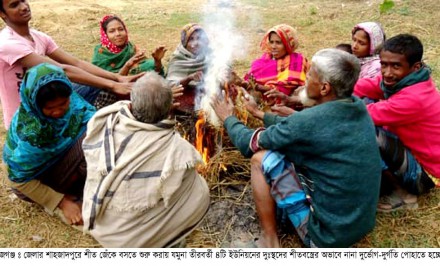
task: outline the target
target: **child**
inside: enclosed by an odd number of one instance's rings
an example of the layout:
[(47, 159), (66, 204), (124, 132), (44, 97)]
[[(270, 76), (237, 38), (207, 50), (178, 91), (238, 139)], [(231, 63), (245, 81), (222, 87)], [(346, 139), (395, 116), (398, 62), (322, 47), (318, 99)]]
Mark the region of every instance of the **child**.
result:
[(351, 43), (352, 54), (359, 58), (361, 65), (361, 71), (358, 79), (365, 78), (373, 78), (377, 75), (380, 74), (381, 68), (378, 52), (382, 46), (386, 38), (383, 30), (380, 24), (375, 22), (365, 22), (356, 25), (352, 31), (352, 45)]
[(336, 45), (335, 48), (349, 53), (352, 54), (351, 45), (351, 44), (346, 43), (343, 43)]

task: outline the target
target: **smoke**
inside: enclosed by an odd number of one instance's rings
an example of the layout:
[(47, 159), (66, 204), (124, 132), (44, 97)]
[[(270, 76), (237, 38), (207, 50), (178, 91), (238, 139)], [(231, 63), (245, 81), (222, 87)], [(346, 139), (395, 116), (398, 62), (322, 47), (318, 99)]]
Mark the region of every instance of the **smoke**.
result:
[(235, 19), (238, 15), (236, 11), (238, 7), (238, 1), (228, 0), (211, 0), (204, 6), (203, 11), (204, 17), (202, 25), (209, 38), (209, 45), (213, 52), (209, 57), (209, 66), (207, 72), (204, 77), (204, 85), (205, 92), (200, 101), (200, 107), (204, 112), (209, 123), (217, 127), (220, 126), (220, 122), (211, 106), (211, 98), (221, 93), (221, 86), (227, 78), (228, 74), (231, 69), (233, 60), (245, 56), (247, 48), (243, 37), (235, 28)]

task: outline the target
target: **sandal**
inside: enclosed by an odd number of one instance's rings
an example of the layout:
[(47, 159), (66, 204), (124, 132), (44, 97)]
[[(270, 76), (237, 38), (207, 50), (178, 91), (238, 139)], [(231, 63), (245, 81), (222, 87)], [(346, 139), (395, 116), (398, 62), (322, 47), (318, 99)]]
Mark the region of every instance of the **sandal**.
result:
[(415, 198), (415, 202), (413, 199), (411, 200), (406, 201), (402, 198), (396, 193), (392, 193), (391, 195), (384, 196), (379, 199), (379, 202), (377, 207), (377, 211), (380, 212), (390, 212), (395, 211), (401, 209), (409, 209), (414, 210), (418, 208), (417, 198)]

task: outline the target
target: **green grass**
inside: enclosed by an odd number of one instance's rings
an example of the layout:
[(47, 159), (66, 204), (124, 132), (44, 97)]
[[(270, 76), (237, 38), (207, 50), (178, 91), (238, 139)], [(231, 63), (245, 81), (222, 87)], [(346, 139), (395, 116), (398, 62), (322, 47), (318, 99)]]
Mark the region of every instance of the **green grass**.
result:
[(168, 26), (176, 28), (181, 28), (183, 24), (184, 25), (188, 23), (201, 21), (201, 17), (200, 13), (180, 13), (174, 12), (170, 14), (170, 15), (167, 22)]

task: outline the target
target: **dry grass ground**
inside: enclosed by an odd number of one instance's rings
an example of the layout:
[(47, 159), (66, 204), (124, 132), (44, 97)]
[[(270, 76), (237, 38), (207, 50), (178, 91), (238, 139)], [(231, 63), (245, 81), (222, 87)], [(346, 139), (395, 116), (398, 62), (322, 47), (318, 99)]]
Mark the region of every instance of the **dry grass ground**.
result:
[[(278, 0), (274, 1), (252, 0), (234, 1), (231, 7), (235, 15), (236, 29), (246, 38), (241, 49), (246, 52), (245, 56), (234, 61), (234, 68), (241, 76), (247, 70), (252, 60), (259, 55), (258, 44), (265, 30), (276, 24), (287, 23), (297, 28), (301, 43), (299, 50), (309, 58), (319, 49), (333, 46), (342, 42), (350, 42), (350, 30), (356, 23), (364, 21), (377, 21), (382, 23), (389, 37), (399, 33), (411, 33), (417, 35), (425, 45), (425, 61), (432, 67), (434, 79), (440, 84), (440, 33), (440, 5), (437, 0), (414, 1), (408, 0), (394, 0), (396, 6), (387, 14), (380, 14), (379, 9), (380, 0), (342, 0)], [(165, 58), (165, 62), (178, 43), (180, 28), (188, 22), (203, 22), (203, 8), (207, 1), (197, 0), (176, 1), (162, 0), (30, 0), (33, 15), (32, 26), (52, 36), (63, 49), (85, 60), (90, 60), (94, 46), (99, 42), (99, 32), (98, 23), (101, 17), (108, 13), (116, 13), (124, 19), (128, 27), (131, 40), (139, 46), (150, 52), (157, 45), (165, 45), (169, 51)], [(51, 217), (40, 208), (12, 198), (5, 184), (6, 175), (4, 169), (0, 169), (0, 247), (99, 247), (99, 244), (90, 237), (64, 224), (55, 217)], [(440, 247), (440, 237), (437, 233), (440, 229), (440, 191), (435, 191), (420, 198), (420, 208), (415, 211), (403, 211), (390, 214), (378, 214), (376, 229), (355, 246), (363, 247)], [(244, 166), (236, 170), (236, 175), (226, 176), (213, 160), (210, 177), (216, 177), (210, 181), (214, 200), (222, 197), (222, 186), (241, 184), (244, 189), (249, 189), (247, 181), (249, 177), (248, 169)], [(225, 228), (215, 233), (205, 226), (194, 232), (188, 241), (188, 247), (219, 247), (222, 242), (221, 236), (228, 229), (225, 221)], [(282, 239), (284, 247), (301, 247), (297, 237), (287, 236)], [(234, 161), (245, 165), (245, 160), (232, 151), (228, 156)], [(234, 199), (235, 205), (246, 204), (240, 194)], [(0, 143), (3, 144), (5, 133), (1, 128), (0, 135)], [(216, 12), (211, 7), (210, 12)]]

